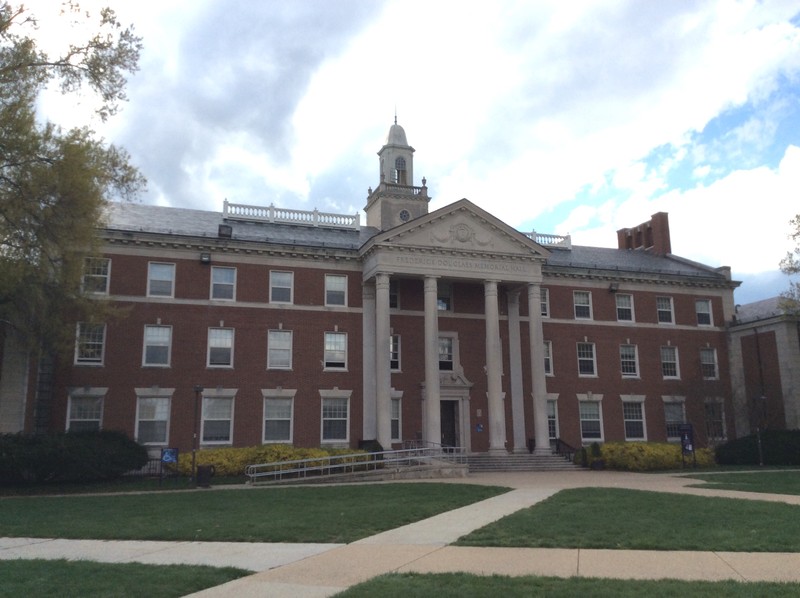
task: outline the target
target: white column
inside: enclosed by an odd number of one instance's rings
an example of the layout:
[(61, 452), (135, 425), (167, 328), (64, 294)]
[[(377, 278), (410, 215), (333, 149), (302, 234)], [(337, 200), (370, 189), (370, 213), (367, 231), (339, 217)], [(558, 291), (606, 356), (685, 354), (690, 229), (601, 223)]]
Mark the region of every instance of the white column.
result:
[(509, 358), (513, 433), (513, 453), (528, 453), (525, 433), (524, 400), (522, 373), (522, 359), (520, 325), (520, 293), (518, 289), (508, 293)]
[(489, 280), (484, 282), (485, 304), (487, 388), (488, 402), (489, 453), (506, 453), (506, 438), (505, 415), (502, 394), (502, 378), (501, 347), (499, 329), (499, 317), (497, 281)]
[(534, 415), (535, 454), (551, 454), (549, 438), (547, 415), (547, 394), (543, 352), (544, 340), (541, 315), (540, 284), (537, 282), (528, 284), (528, 305), (530, 333), (530, 349), (532, 388)]
[(376, 401), (376, 379), (375, 360), (376, 354), (375, 287), (372, 281), (364, 281), (362, 287), (362, 361), (363, 417), (362, 424), (363, 428), (363, 439), (368, 440), (377, 439)]
[(441, 444), (440, 383), (439, 379), (438, 314), (437, 302), (438, 296), (437, 278), (432, 276), (426, 276), (424, 282), (424, 310), (425, 344), (425, 427), (424, 441)]
[(391, 411), (390, 407), (391, 395), (390, 360), (389, 275), (379, 272), (376, 276), (376, 334), (375, 369), (376, 391), (377, 440), (385, 450), (391, 450)]

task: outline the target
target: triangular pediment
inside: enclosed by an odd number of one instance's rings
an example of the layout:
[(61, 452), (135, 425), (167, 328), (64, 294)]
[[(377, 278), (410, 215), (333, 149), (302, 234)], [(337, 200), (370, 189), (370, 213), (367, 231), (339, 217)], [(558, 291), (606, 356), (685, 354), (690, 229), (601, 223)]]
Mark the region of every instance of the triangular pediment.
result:
[(549, 254), (547, 249), (466, 199), (454, 203), (409, 222), (376, 235), (365, 246), (362, 251), (381, 247), (430, 252), (439, 250), (446, 253), (461, 252), (491, 256), (517, 257), (546, 259)]

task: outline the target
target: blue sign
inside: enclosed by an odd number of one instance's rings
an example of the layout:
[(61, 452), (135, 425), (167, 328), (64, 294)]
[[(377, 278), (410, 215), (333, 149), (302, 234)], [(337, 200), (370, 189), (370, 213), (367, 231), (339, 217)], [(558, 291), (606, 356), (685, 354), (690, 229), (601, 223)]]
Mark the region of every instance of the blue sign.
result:
[(177, 464), (179, 451), (177, 448), (163, 448), (161, 451), (161, 459), (162, 463), (171, 464)]

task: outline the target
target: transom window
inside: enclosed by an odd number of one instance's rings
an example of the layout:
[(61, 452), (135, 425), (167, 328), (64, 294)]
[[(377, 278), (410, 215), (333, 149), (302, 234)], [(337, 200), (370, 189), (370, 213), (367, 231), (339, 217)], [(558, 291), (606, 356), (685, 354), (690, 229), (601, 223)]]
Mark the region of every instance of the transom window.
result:
[(329, 306), (347, 306), (347, 276), (341, 275), (333, 275), (329, 274), (325, 276), (325, 304)]
[(107, 258), (93, 258), (86, 258), (84, 264), (83, 287), (84, 292), (98, 294), (107, 294), (109, 289), (111, 260)]
[(673, 346), (663, 346), (660, 351), (661, 357), (662, 374), (664, 378), (679, 378), (679, 369), (677, 348)]
[(279, 271), (270, 271), (270, 303), (293, 303), (293, 272)]
[(279, 442), (292, 443), (292, 435), (293, 399), (287, 398), (265, 397), (264, 402), (264, 430), (263, 441), (266, 443), (275, 443)]
[(347, 334), (339, 332), (325, 332), (324, 359), (324, 369), (332, 369), (343, 370), (347, 368)]
[(659, 323), (674, 323), (673, 302), (672, 297), (656, 297), (657, 311), (657, 318)]
[(234, 332), (233, 328), (210, 328), (208, 332), (208, 358), (207, 365), (210, 367), (233, 367), (233, 354)]
[(171, 341), (171, 334), (172, 330), (171, 326), (153, 325), (146, 325), (144, 329), (143, 365), (148, 366), (170, 366)]
[(292, 331), (286, 330), (268, 330), (268, 361), (267, 365), (268, 369), (292, 369), (292, 353), (293, 335)]
[(581, 436), (583, 441), (591, 441), (602, 440), (603, 436), (602, 431), (602, 425), (601, 406), (599, 401), (579, 401), (579, 410), (581, 430)]
[(698, 325), (703, 326), (711, 326), (713, 321), (711, 307), (711, 301), (707, 299), (701, 299), (695, 301), (697, 321)]
[(701, 371), (704, 379), (718, 379), (717, 357), (716, 348), (700, 348)]
[(148, 266), (148, 296), (155, 297), (174, 297), (175, 268), (175, 264), (169, 263), (160, 263), (150, 262)]
[(588, 291), (573, 291), (574, 303), (574, 314), (576, 319), (592, 319), (591, 293)]
[(616, 302), (617, 317), (618, 321), (634, 321), (633, 302), (633, 297), (629, 294), (618, 294), (615, 296)]
[(645, 440), (644, 407), (643, 403), (637, 402), (625, 401), (623, 404), (623, 412), (625, 435), (625, 440)]
[(211, 272), (211, 299), (235, 300), (236, 275), (236, 268), (228, 267), (212, 267)]
[(595, 346), (594, 343), (583, 342), (577, 344), (578, 371), (580, 376), (596, 376)]
[(137, 403), (136, 439), (140, 444), (149, 445), (166, 445), (168, 440), (168, 429), (170, 409), (170, 399), (166, 397), (139, 397)]
[(75, 364), (82, 365), (103, 365), (104, 359), (104, 345), (106, 330), (105, 324), (84, 323), (78, 323), (75, 353)]
[(636, 345), (629, 344), (620, 345), (620, 354), (621, 372), (623, 377), (639, 377), (638, 364), (638, 353)]

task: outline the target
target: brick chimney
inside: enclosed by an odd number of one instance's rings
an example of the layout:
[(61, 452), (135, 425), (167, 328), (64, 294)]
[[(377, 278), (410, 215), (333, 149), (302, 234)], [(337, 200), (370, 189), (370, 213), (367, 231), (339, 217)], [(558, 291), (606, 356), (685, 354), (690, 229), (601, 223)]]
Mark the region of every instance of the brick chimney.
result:
[(631, 228), (624, 228), (617, 231), (619, 249), (643, 249), (659, 255), (671, 254), (671, 244), (668, 217), (667, 212), (659, 212), (652, 215), (650, 220)]

